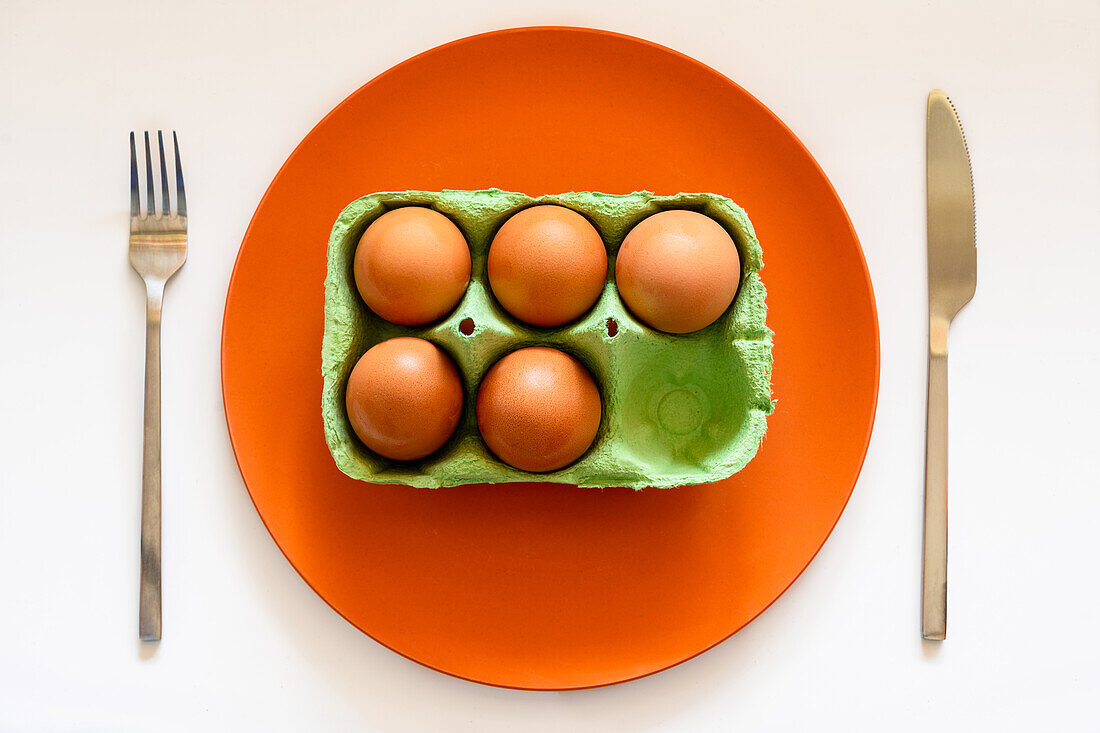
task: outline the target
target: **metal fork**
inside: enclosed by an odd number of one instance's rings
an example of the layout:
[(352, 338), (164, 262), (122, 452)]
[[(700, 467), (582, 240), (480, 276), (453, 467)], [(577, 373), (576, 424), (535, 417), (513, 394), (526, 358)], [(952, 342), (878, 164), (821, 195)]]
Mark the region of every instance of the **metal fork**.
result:
[(143, 279), (147, 292), (147, 312), (142, 489), (141, 558), (139, 624), (140, 640), (157, 642), (161, 637), (161, 465), (160, 332), (162, 303), (166, 283), (185, 262), (187, 245), (187, 213), (183, 176), (176, 133), (172, 132), (176, 175), (176, 213), (171, 213), (163, 134), (157, 132), (160, 166), (161, 210), (157, 212), (154, 201), (154, 185), (149, 135), (147, 130), (144, 134), (147, 190), (147, 210), (143, 216), (140, 203), (137, 153), (134, 132), (130, 133), (131, 162), (129, 259), (132, 267)]

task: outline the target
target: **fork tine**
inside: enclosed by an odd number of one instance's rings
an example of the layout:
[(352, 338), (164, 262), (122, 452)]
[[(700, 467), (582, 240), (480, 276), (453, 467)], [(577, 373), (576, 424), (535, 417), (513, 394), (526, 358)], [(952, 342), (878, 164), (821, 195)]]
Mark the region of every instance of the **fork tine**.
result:
[(141, 212), (140, 205), (138, 176), (135, 137), (134, 131), (130, 135), (131, 160), (130, 173), (130, 213), (131, 217), (140, 217)]
[(170, 204), (165, 155), (162, 131), (157, 131), (159, 151), (161, 188), (162, 198), (162, 213), (166, 216), (170, 214)]
[(177, 214), (182, 217), (187, 217), (186, 200), (183, 175), (177, 137), (175, 131), (172, 132), (173, 140), (177, 190)]
[(154, 213), (155, 204), (154, 199), (154, 188), (151, 158), (150, 143), (148, 131), (145, 131), (144, 135), (147, 179), (147, 214), (151, 217)]

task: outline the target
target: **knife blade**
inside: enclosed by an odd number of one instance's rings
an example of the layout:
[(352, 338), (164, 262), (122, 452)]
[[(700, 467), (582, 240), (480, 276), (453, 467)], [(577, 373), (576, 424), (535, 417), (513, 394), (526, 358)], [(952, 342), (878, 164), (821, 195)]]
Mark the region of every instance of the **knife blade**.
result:
[(949, 326), (954, 317), (972, 298), (975, 292), (977, 265), (973, 182), (967, 144), (954, 106), (942, 91), (933, 89), (928, 98), (926, 136), (928, 290), (929, 294), (929, 342), (924, 531), (922, 574), (922, 635), (925, 639), (942, 640), (946, 638), (947, 587), (947, 492), (948, 478), (947, 341)]

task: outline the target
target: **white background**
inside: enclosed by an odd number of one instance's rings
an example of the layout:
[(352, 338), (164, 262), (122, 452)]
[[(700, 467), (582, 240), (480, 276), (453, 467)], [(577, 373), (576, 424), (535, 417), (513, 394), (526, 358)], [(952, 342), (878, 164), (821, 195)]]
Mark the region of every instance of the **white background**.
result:
[[(1100, 4), (1094, 0), (1031, 2), (706, 2), (560, 0), (527, 5), (510, 0), (467, 2), (108, 2), (67, 4), (1, 1), (0, 18), (0, 731), (301, 730), (758, 730), (857, 729), (1098, 730), (1098, 713), (1085, 700), (1100, 688), (1096, 562), (1100, 558), (1097, 367), (1100, 350)], [(314, 123), (349, 93), (387, 67), (439, 43), (486, 30), (532, 24), (586, 25), (638, 35), (692, 55), (741, 83), (785, 120), (813, 152), (841, 194), (863, 243), (876, 291), (882, 331), (882, 382), (877, 422), (867, 461), (849, 507), (819, 557), (783, 598), (737, 636), (693, 661), (638, 682), (576, 693), (528, 693), (481, 687), (427, 670), (380, 647), (339, 618), (299, 578), (265, 532), (244, 490), (227, 440), (219, 386), (219, 339), (224, 295), (239, 242), (256, 204), (281, 163)], [(924, 96), (937, 85), (952, 95), (968, 132), (977, 192), (979, 289), (951, 332), (952, 503), (949, 638), (943, 645), (921, 643), (918, 632), (925, 363)], [(142, 286), (126, 262), (127, 131), (162, 128), (180, 130), (191, 214), (189, 261), (169, 287), (164, 318), (164, 641), (153, 652), (137, 642), (137, 566), (144, 308)]]

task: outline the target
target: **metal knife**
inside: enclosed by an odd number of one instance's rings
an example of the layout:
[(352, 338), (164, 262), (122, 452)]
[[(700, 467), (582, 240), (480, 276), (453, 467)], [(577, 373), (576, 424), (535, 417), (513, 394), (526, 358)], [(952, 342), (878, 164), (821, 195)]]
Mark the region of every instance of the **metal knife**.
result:
[(925, 639), (942, 640), (946, 637), (948, 433), (947, 348), (949, 325), (956, 314), (972, 299), (976, 285), (976, 250), (973, 182), (967, 146), (955, 108), (942, 90), (933, 90), (928, 97), (926, 141), (928, 289), (929, 293), (929, 348), (922, 598), (922, 635)]

